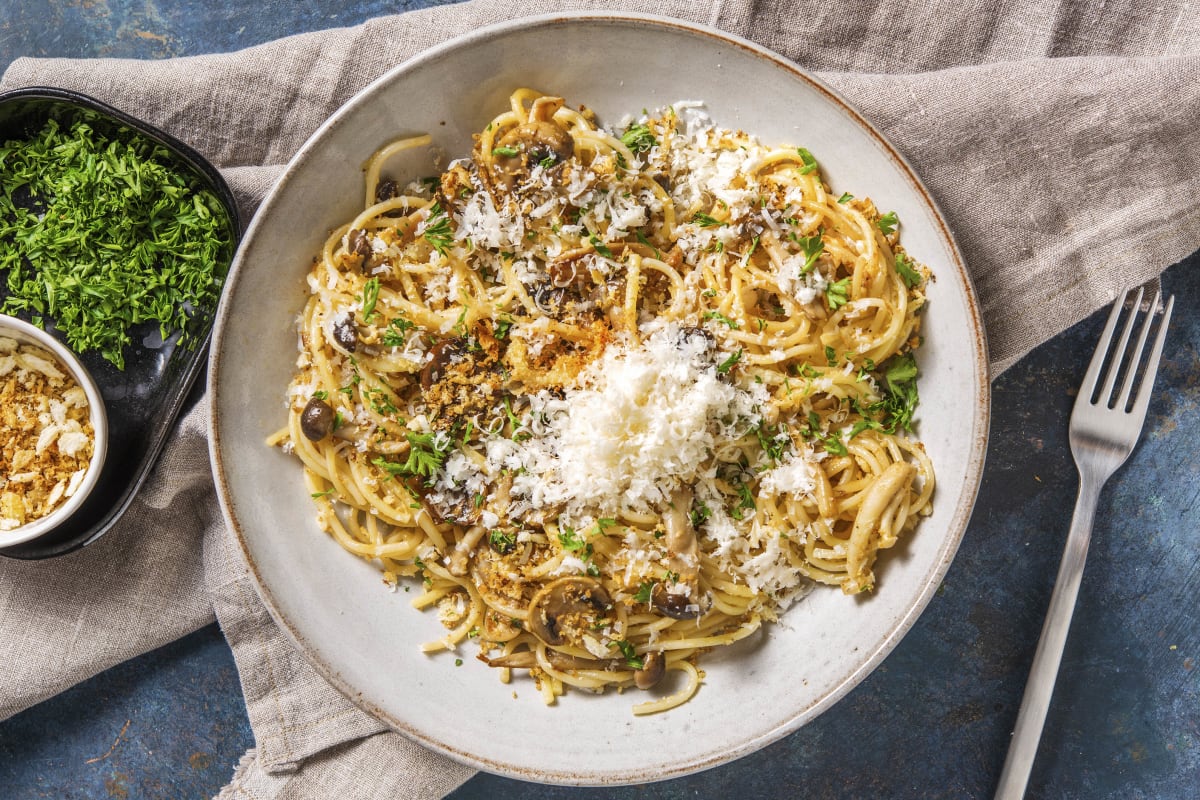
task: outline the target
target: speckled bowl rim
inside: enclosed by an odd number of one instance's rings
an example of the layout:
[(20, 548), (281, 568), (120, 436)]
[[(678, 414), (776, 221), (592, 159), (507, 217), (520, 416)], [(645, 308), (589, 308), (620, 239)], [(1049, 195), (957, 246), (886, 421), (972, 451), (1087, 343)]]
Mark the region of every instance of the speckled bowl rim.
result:
[[(393, 69), (351, 98), (313, 133), (291, 162), (253, 220), (231, 271), (228, 290), (218, 314), (208, 383), (213, 404), (210, 428), (210, 454), (223, 515), (246, 562), (257, 591), (272, 616), (316, 670), (351, 701), (401, 733), (442, 754), (479, 769), (528, 781), (585, 786), (628, 784), (669, 779), (717, 766), (751, 753), (799, 729), (839, 701), (877, 667), (907, 633), (933, 597), (955, 555), (969, 521), (981, 481), (990, 423), (990, 389), (986, 338), (976, 292), (944, 215), (909, 163), (884, 136), (831, 88), (787, 59), (755, 43), (711, 27), (653, 15), (623, 13), (584, 12), (542, 15), (517, 19), (473, 31), (432, 48)], [(235, 491), (224, 451), (234, 444), (223, 440), (223, 404), (221, 378), (225, 357), (235, 358), (238, 345), (232, 332), (233, 299), (243, 278), (244, 254), (253, 246), (256, 232), (279, 199), (290, 190), (292, 170), (304, 164), (325, 135), (343, 125), (356, 110), (372, 101), (382, 87), (406, 71), (420, 69), (494, 37), (517, 34), (525, 29), (576, 23), (636, 25), (690, 35), (765, 61), (804, 84), (848, 117), (887, 157), (920, 200), (948, 257), (948, 270), (962, 286), (964, 339), (971, 356), (961, 386), (971, 422), (962, 442), (966, 454), (960, 477), (962, 491), (945, 499), (949, 521), (921, 590), (905, 597), (886, 636), (872, 642), (847, 671), (838, 673), (834, 687), (810, 704), (791, 708), (785, 721), (759, 726), (732, 745), (697, 756), (652, 766), (611, 767), (606, 765), (541, 763), (521, 766), (475, 751), (455, 735), (431, 735), (419, 722), (403, 719), (389, 711), (341, 671), (346, 655), (325, 651), (285, 609), (287, 591), (278, 597), (254, 557), (252, 539), (239, 515), (239, 501), (255, 502), (263, 496)], [(555, 713), (571, 715), (565, 707)]]
[(14, 317), (0, 314), (0, 335), (38, 346), (52, 353), (84, 391), (89, 403), (89, 416), (93, 429), (93, 453), (83, 480), (73, 495), (46, 516), (0, 534), (0, 548), (32, 541), (48, 533), (74, 514), (90, 494), (99, 479), (107, 456), (108, 430), (106, 407), (96, 382), (76, 354), (50, 334), (34, 325)]

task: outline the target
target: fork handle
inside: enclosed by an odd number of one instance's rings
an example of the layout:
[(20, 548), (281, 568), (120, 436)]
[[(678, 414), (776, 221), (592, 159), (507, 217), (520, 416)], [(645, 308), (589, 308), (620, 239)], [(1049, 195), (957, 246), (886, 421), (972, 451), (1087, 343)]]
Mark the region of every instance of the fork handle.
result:
[(1099, 495), (1104, 482), (1081, 478), (1079, 492), (1055, 585), (1016, 721), (1007, 757), (1001, 773), (995, 799), (1000, 800), (1020, 800), (1023, 796), (1037, 752), (1043, 727), (1059, 669), (1081, 581)]

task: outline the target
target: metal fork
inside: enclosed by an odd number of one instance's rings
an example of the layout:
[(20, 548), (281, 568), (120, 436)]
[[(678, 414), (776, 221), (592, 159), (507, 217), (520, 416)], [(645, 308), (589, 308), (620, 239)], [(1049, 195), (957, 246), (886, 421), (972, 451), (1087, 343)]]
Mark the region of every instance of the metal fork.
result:
[[(999, 800), (1019, 800), (1024, 794), (1036, 753), (1059, 667), (1079, 589), (1099, 494), (1106, 481), (1133, 451), (1142, 430), (1174, 302), (1170, 297), (1159, 321), (1157, 334), (1145, 365), (1141, 370), (1143, 351), (1162, 301), (1161, 292), (1157, 292), (1145, 316), (1133, 350), (1127, 348), (1142, 305), (1144, 289), (1139, 287), (1116, 347), (1112, 339), (1130, 292), (1125, 292), (1114, 304), (1079, 391), (1070, 420), (1069, 442), (1080, 476), (1079, 492), (1055, 585), (995, 797)], [(1130, 393), (1141, 374), (1137, 394)], [(1113, 393), (1121, 379), (1119, 396)]]

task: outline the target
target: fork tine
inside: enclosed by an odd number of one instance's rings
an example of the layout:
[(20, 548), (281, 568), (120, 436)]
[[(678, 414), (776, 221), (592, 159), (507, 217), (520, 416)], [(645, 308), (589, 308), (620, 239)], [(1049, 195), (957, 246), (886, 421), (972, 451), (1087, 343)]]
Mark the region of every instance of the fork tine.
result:
[[(1122, 330), (1118, 345), (1111, 351), (1112, 355), (1102, 389), (1095, 402), (1109, 408), (1115, 384), (1121, 365), (1125, 359), (1126, 350), (1134, 324), (1138, 314), (1144, 293), (1144, 287), (1139, 287), (1128, 317)], [(1118, 309), (1125, 304), (1123, 302), (1114, 307)]]
[(1091, 361), (1085, 374), (1077, 397), (1079, 402), (1090, 403), (1095, 393), (1101, 369), (1105, 362), (1105, 358), (1109, 350), (1115, 328), (1125, 299), (1131, 290), (1127, 290), (1115, 299)]
[[(1166, 306), (1163, 311), (1155, 341), (1145, 370), (1144, 377), (1138, 391), (1131, 413), (1138, 415), (1143, 419), (1148, 407), (1151, 393), (1159, 365), (1165, 339), (1165, 335), (1170, 321), (1174, 303), (1174, 295), (1168, 298)], [(1149, 328), (1149, 320), (1146, 327)]]
[[(1146, 342), (1162, 302), (1161, 291), (1159, 291), (1150, 303), (1148, 311), (1141, 327), (1137, 342), (1128, 360), (1128, 366), (1119, 397), (1113, 408), (1122, 411), (1126, 409), (1134, 382), (1139, 372), (1138, 368), (1141, 363)], [(1132, 309), (1135, 317), (1140, 308), (1140, 304)], [(1152, 383), (1153, 373), (1146, 373)]]

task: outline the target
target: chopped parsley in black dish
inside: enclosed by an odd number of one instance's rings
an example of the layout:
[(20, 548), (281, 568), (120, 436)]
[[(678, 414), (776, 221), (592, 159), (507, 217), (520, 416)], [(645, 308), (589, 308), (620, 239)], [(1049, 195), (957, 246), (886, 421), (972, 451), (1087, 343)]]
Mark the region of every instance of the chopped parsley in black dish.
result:
[(61, 89), (36, 87), (0, 94), (0, 311), (43, 327), (80, 356), (100, 387), (110, 422), (110, 452), (98, 486), (84, 506), (51, 535), (1, 550), (0, 556), (42, 558), (68, 552), (96, 540), (120, 518), (153, 466), (206, 361), (208, 341), (223, 285), (241, 230), (235, 199), (217, 170), (193, 149), (158, 129), (87, 96)]

